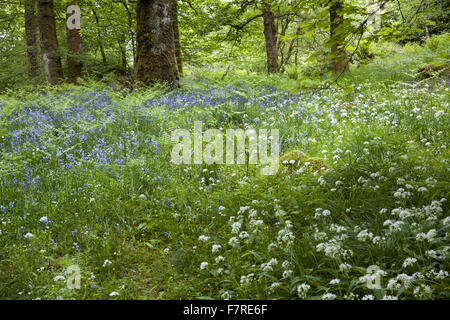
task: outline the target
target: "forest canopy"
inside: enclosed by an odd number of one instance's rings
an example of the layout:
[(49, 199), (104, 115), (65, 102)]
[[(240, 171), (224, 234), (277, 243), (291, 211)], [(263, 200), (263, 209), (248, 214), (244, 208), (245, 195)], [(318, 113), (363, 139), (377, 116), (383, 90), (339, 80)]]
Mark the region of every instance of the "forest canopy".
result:
[[(448, 32), (448, 1), (434, 0), (409, 0), (381, 1), (351, 0), (289, 1), (285, 0), (269, 1), (254, 0), (160, 1), (161, 5), (170, 5), (172, 38), (166, 34), (160, 39), (155, 38), (139, 37), (140, 32), (147, 36), (145, 29), (156, 30), (149, 23), (152, 19), (145, 18), (139, 19), (139, 13), (148, 1), (113, 0), (109, 1), (80, 0), (76, 1), (20, 1), (2, 1), (0, 10), (1, 60), (0, 84), (3, 89), (26, 83), (43, 83), (45, 76), (42, 55), (45, 51), (46, 40), (41, 37), (50, 35), (48, 50), (53, 51), (56, 58), (56, 78), (66, 79), (71, 82), (82, 74), (94, 77), (102, 77), (108, 73), (131, 77), (150, 72), (136, 67), (139, 54), (146, 55), (143, 51), (139, 51), (140, 42), (167, 42), (176, 52), (176, 60), (169, 63), (177, 65), (179, 75), (172, 78), (156, 77), (162, 81), (176, 82), (183, 73), (183, 64), (188, 72), (194, 68), (223, 71), (241, 69), (258, 72), (281, 73), (290, 72), (296, 75), (302, 68), (304, 75), (311, 77), (330, 71), (337, 73), (348, 69), (349, 65), (363, 63), (373, 57), (372, 44), (385, 42), (410, 43), (421, 43), (432, 36)], [(69, 5), (79, 5), (82, 26), (77, 30), (67, 30), (66, 21), (70, 15), (66, 11)], [(38, 24), (40, 14), (52, 17), (47, 21), (54, 21), (55, 27), (48, 30), (46, 26)], [(159, 15), (163, 12), (145, 12), (145, 17), (149, 14)], [(43, 10), (39, 11), (39, 2)], [(155, 65), (159, 59), (153, 59)]]

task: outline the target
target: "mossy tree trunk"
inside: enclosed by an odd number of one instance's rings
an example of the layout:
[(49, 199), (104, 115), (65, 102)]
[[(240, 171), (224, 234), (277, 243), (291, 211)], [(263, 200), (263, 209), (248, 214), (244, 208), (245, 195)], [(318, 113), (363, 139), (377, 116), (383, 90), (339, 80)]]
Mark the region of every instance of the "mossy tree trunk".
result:
[(117, 39), (118, 46), (120, 51), (120, 55), (121, 59), (120, 58), (120, 63), (124, 70), (126, 70), (128, 69), (128, 65), (126, 51), (126, 41), (125, 37), (119, 35)]
[(179, 75), (181, 78), (183, 74), (182, 59), (182, 54), (181, 50), (180, 37), (178, 21), (178, 0), (172, 0), (172, 11), (173, 27), (174, 33), (175, 53)]
[(275, 24), (275, 20), (273, 12), (271, 11), (271, 7), (269, 3), (264, 3), (263, 14), (264, 32), (266, 48), (267, 62), (267, 68), (269, 73), (276, 73), (279, 71), (278, 58), (277, 40), (276, 38), (277, 30)]
[(138, 81), (148, 85), (156, 82), (163, 83), (167, 83), (172, 86), (178, 86), (179, 78), (179, 74), (176, 60), (172, 15), (172, 0), (137, 0), (136, 9), (137, 28), (136, 32), (137, 40), (137, 50), (135, 72), (135, 79)]
[(30, 78), (36, 77), (38, 74), (38, 63), (37, 58), (38, 54), (37, 39), (37, 29), (36, 6), (36, 0), (25, 0), (25, 20), (26, 42), (27, 48), (28, 70), (28, 74)]
[(343, 2), (340, 0), (332, 0), (329, 11), (330, 11), (330, 40), (332, 41), (331, 54), (331, 71), (334, 73), (340, 73), (344, 71), (348, 70), (349, 66), (345, 49), (344, 45), (345, 37), (343, 31), (338, 29), (344, 22), (344, 16), (342, 11), (343, 7)]
[(46, 80), (48, 85), (54, 85), (58, 84), (63, 75), (62, 71), (61, 58), (58, 49), (58, 43), (56, 31), (53, 0), (37, 0), (39, 33), (42, 50)]

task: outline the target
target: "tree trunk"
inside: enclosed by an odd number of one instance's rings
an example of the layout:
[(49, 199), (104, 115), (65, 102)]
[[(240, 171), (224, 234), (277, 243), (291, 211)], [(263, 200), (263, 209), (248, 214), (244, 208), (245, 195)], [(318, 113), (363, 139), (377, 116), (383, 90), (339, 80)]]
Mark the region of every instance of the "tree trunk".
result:
[(97, 32), (98, 42), (102, 58), (103, 65), (106, 66), (107, 64), (106, 54), (105, 53), (103, 44), (101, 39), (101, 35), (100, 28), (99, 19), (94, 8), (92, 8), (92, 12), (95, 18), (97, 27)]
[(179, 76), (175, 55), (175, 47), (171, 8), (171, 0), (137, 0), (136, 10), (137, 26), (136, 34), (137, 38), (137, 51), (135, 71), (135, 79), (147, 85), (157, 82), (166, 82), (172, 86), (178, 86)]
[[(284, 66), (285, 64), (288, 65), (293, 52), (295, 42), (296, 44), (296, 41), (298, 46), (298, 40), (301, 30), (300, 24), (299, 23), (296, 32), (296, 37), (290, 41), (290, 43), (287, 54), (285, 60), (283, 57), (280, 66), (280, 70), (284, 70)], [(297, 65), (297, 61), (295, 61), (295, 65)]]
[(181, 78), (183, 74), (182, 61), (182, 55), (180, 41), (180, 36), (178, 22), (178, 0), (172, 0), (172, 6), (173, 4), (172, 13), (174, 35), (175, 51), (178, 70), (180, 76)]
[(37, 31), (36, 8), (36, 0), (25, 0), (25, 20), (26, 42), (27, 47), (28, 69), (28, 74), (30, 78), (38, 76), (38, 64), (37, 57), (38, 53), (37, 42)]
[(265, 3), (264, 4), (263, 16), (264, 30), (265, 41), (266, 47), (267, 63), (268, 73), (276, 73), (279, 71), (278, 60), (278, 54), (276, 36), (276, 32), (275, 21), (273, 13), (271, 12), (271, 8), (269, 4)]
[(336, 1), (331, 4), (330, 9), (330, 37), (332, 42), (331, 53), (331, 71), (334, 73), (340, 73), (344, 71), (348, 70), (348, 64), (346, 52), (344, 46), (344, 42), (345, 38), (342, 33), (338, 34), (336, 31), (337, 28), (342, 25), (344, 21), (344, 17), (342, 11), (342, 7), (343, 5), (341, 1)]
[(426, 23), (424, 24), (425, 32), (425, 37), (426, 39), (430, 39), (430, 34), (429, 30), (428, 23)]
[[(68, 55), (67, 58), (67, 74), (68, 82), (75, 83), (77, 78), (82, 77), (82, 65), (81, 56), (83, 47), (82, 43), (82, 39), (80, 33), (78, 29), (70, 29), (66, 26)], [(71, 15), (71, 13), (66, 13), (66, 21)], [(76, 4), (76, 1), (74, 1), (70, 4)]]
[(58, 49), (58, 43), (56, 31), (53, 0), (37, 0), (38, 16), (38, 20), (40, 39), (42, 49), (45, 73), (47, 84), (51, 85), (55, 85), (59, 83), (59, 79), (63, 77), (62, 71), (61, 58)]
[(118, 45), (121, 55), (121, 65), (126, 71), (128, 68), (128, 66), (126, 54), (126, 39), (123, 37), (117, 39)]

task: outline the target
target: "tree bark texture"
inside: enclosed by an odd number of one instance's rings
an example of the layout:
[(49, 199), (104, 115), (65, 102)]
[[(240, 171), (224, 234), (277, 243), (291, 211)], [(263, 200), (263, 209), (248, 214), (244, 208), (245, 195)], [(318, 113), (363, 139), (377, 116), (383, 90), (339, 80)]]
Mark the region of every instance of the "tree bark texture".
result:
[(264, 2), (263, 16), (264, 30), (265, 42), (266, 46), (267, 64), (267, 68), (269, 73), (276, 73), (279, 71), (278, 58), (278, 54), (276, 34), (277, 32), (275, 24), (275, 19), (273, 14), (271, 10), (271, 6)]
[(172, 0), (172, 14), (173, 26), (174, 34), (175, 52), (179, 76), (182, 77), (183, 73), (182, 60), (182, 56), (180, 40), (180, 36), (178, 22), (178, 0)]
[(38, 22), (40, 39), (42, 50), (46, 80), (48, 85), (54, 85), (58, 84), (63, 75), (62, 72), (61, 58), (58, 49), (58, 43), (56, 31), (53, 0), (37, 0), (38, 16)]
[(137, 40), (137, 51), (135, 73), (135, 79), (147, 85), (157, 82), (161, 83), (166, 82), (172, 86), (178, 86), (179, 76), (175, 54), (175, 49), (171, 0), (137, 0), (136, 9), (137, 28), (136, 32)]
[(340, 73), (348, 69), (348, 65), (346, 52), (343, 46), (344, 40), (345, 40), (343, 35), (336, 32), (337, 28), (342, 25), (344, 21), (344, 17), (342, 11), (342, 1), (336, 1), (331, 4), (330, 9), (330, 38), (333, 43), (331, 49), (331, 71), (334, 73)]
[[(82, 62), (81, 58), (83, 47), (82, 40), (79, 29), (68, 29), (66, 25), (67, 43), (68, 52), (67, 61), (67, 74), (68, 82), (75, 83), (77, 78), (82, 76)], [(66, 20), (70, 17), (71, 13), (66, 13)], [(76, 1), (74, 1), (70, 4), (76, 4)]]
[(25, 0), (25, 20), (26, 42), (27, 48), (28, 70), (28, 74), (30, 78), (36, 77), (38, 74), (38, 63), (37, 58), (38, 54), (37, 39), (37, 28), (36, 5), (36, 0)]

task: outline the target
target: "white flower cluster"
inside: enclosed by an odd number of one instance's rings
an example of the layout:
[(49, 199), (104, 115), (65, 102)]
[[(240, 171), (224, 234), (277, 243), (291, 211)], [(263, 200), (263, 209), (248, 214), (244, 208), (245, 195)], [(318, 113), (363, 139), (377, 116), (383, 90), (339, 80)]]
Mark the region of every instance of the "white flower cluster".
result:
[(321, 217), (325, 217), (330, 215), (331, 214), (330, 210), (325, 209), (324, 211), (322, 208), (316, 208), (314, 216), (315, 219), (317, 219)]
[(272, 258), (271, 260), (265, 263), (261, 264), (260, 268), (264, 271), (262, 272), (269, 272), (275, 270), (273, 269), (277, 264), (278, 266), (278, 260), (276, 258)]
[(310, 285), (304, 283), (299, 285), (298, 284), (297, 291), (298, 295), (301, 299), (305, 299), (307, 296), (307, 294), (311, 287), (310, 286)]

